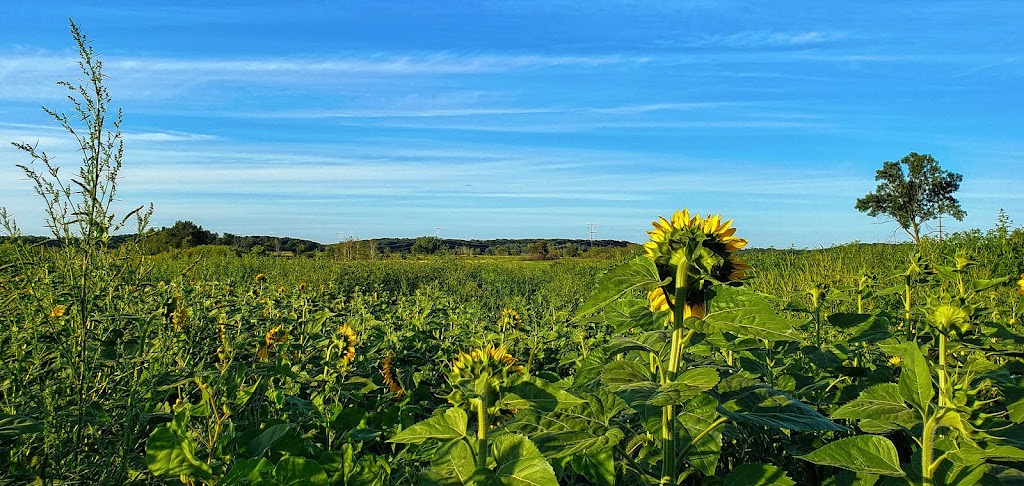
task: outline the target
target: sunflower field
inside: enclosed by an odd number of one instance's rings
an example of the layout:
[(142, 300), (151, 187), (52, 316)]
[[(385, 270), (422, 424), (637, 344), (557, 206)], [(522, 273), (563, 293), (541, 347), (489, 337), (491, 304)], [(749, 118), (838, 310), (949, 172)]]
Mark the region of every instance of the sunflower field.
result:
[(0, 478), (13, 484), (65, 482), (195, 484), (1003, 484), (1019, 479), (1024, 469), (1024, 388), (1020, 387), (1024, 339), (1018, 330), (1024, 281), (995, 274), (971, 255), (981, 247), (967, 239), (926, 246), (840, 247), (809, 252), (749, 251), (728, 221), (683, 211), (656, 221), (641, 255), (623, 263), (564, 259), (556, 262), (486, 261), (452, 257), (423, 261), (387, 260), (344, 262), (194, 252), (150, 257), (128, 247), (84, 253), (80, 246), (53, 248), (11, 242), (0, 247)]

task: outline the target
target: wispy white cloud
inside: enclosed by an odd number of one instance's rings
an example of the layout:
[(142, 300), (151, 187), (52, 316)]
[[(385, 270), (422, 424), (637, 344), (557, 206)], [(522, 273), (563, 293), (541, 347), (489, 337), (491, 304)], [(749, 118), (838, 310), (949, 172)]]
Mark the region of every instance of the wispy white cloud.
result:
[(808, 31), (796, 32), (782, 32), (767, 30), (751, 30), (732, 33), (706, 36), (695, 42), (695, 46), (716, 46), (745, 49), (751, 48), (788, 47), (802, 47), (834, 41), (846, 37), (844, 33), (834, 32)]
[(202, 141), (217, 140), (219, 137), (213, 135), (193, 133), (175, 132), (144, 132), (142, 133), (125, 133), (123, 138), (127, 141), (154, 142), (173, 142), (196, 141)]

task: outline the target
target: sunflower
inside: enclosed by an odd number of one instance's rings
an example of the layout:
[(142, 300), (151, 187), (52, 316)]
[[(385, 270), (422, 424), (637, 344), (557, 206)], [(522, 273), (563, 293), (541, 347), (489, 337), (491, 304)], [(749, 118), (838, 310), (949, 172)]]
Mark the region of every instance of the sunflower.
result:
[(347, 323), (337, 330), (337, 334), (344, 339), (345, 350), (342, 359), (343, 363), (347, 365), (355, 360), (356, 356), (356, 351), (357, 337), (355, 333), (349, 325)]
[(454, 389), (448, 397), (449, 401), (455, 405), (464, 405), (471, 399), (481, 399), (491, 414), (500, 414), (512, 411), (495, 406), (502, 390), (523, 375), (523, 367), (519, 365), (517, 359), (509, 353), (504, 345), (497, 347), (490, 344), (482, 348), (475, 349), (468, 353), (462, 352), (451, 362), (451, 370), (446, 377)]
[(517, 330), (522, 326), (523, 321), (521, 316), (513, 308), (504, 308), (499, 323), (500, 327), (504, 330), (506, 328), (511, 328)]
[(258, 273), (254, 278), (255, 282), (260, 283), (267, 282), (268, 278), (265, 274), (261, 273)]
[(1021, 274), (1021, 278), (1017, 283), (1018, 289), (1018, 293), (1022, 295), (1024, 295), (1024, 274)]
[(50, 318), (51, 317), (59, 318), (64, 316), (66, 312), (66, 305), (55, 305), (49, 314)]
[(399, 382), (393, 366), (394, 353), (390, 353), (384, 360), (382, 364), (381, 371), (384, 383), (388, 388), (390, 392), (395, 394), (397, 398), (401, 398), (406, 392)]
[[(675, 212), (670, 221), (662, 217), (652, 223), (654, 229), (648, 232), (650, 240), (643, 245), (645, 256), (654, 262), (660, 277), (673, 279), (668, 285), (650, 292), (648, 296), (653, 310), (664, 310), (674, 306), (669, 297), (674, 298), (677, 291), (676, 286), (681, 282), (686, 286), (683, 294), (687, 302), (704, 302), (704, 290), (716, 283), (736, 283), (746, 278), (750, 266), (735, 254), (747, 245), (747, 240), (735, 236), (736, 228), (732, 228), (732, 220), (723, 221), (720, 215), (691, 215), (687, 209)], [(694, 309), (685, 309), (683, 315), (699, 315)]]
[(277, 326), (268, 331), (265, 337), (265, 342), (268, 347), (276, 343), (283, 343), (287, 338), (287, 332), (282, 332), (282, 326)]

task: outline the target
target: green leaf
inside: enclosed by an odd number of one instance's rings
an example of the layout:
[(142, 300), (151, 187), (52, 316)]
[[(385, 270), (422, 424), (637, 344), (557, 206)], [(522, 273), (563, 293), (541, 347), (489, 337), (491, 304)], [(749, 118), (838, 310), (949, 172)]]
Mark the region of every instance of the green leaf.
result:
[(897, 384), (889, 383), (884, 383), (867, 388), (854, 400), (841, 407), (830, 415), (832, 419), (866, 419), (891, 422), (907, 428), (911, 427), (920, 420), (919, 416), (906, 405)]
[(636, 351), (655, 352), (652, 348), (645, 344), (629, 338), (621, 337), (617, 337), (610, 340), (605, 346), (605, 350), (608, 356), (613, 356), (627, 353), (631, 351)]
[(718, 403), (715, 398), (707, 394), (701, 394), (686, 404), (677, 417), (682, 426), (679, 431), (681, 444), (684, 448), (687, 444), (691, 444), (685, 455), (685, 460), (698, 469), (707, 476), (714, 476), (721, 452), (722, 436), (725, 424), (720, 424), (695, 443), (694, 439), (710, 427), (719, 416), (717, 409)]
[(445, 484), (460, 485), (472, 484), (472, 477), (476, 468), (474, 453), (469, 443), (465, 440), (453, 440), (441, 444), (435, 451), (431, 464), (431, 469), (445, 479)]
[(324, 486), (329, 484), (325, 470), (317, 462), (294, 456), (288, 456), (279, 461), (274, 471), (274, 477), (276, 484), (287, 486)]
[(708, 293), (708, 310), (704, 321), (710, 329), (725, 332), (729, 332), (741, 337), (749, 336), (772, 341), (801, 341), (800, 337), (794, 329), (792, 321), (779, 315), (763, 296), (747, 288), (742, 287), (714, 286)]
[(889, 320), (882, 316), (871, 314), (837, 313), (828, 316), (827, 320), (833, 325), (844, 329), (853, 336), (846, 341), (850, 343), (859, 342), (877, 342), (891, 337), (891, 332), (889, 326)]
[(927, 415), (928, 408), (934, 393), (929, 366), (920, 349), (915, 342), (909, 342), (895, 348), (899, 350), (899, 355), (903, 360), (899, 382), (900, 393), (904, 400), (912, 405), (922, 416)]
[(637, 289), (650, 290), (669, 282), (668, 278), (662, 281), (654, 264), (649, 258), (639, 257), (631, 261), (617, 266), (611, 270), (598, 282), (596, 290), (580, 307), (576, 316), (575, 320), (579, 320), (583, 317), (598, 310), (625, 295)]
[(590, 484), (597, 484), (609, 486), (614, 485), (616, 475), (615, 470), (614, 454), (612, 448), (602, 448), (598, 449), (590, 449), (585, 453), (573, 456), (571, 460), (571, 465), (574, 470), (588, 479)]
[(282, 438), (296, 426), (293, 424), (278, 424), (269, 427), (247, 445), (247, 454), (249, 458), (256, 458), (262, 456)]
[(536, 377), (531, 376), (508, 388), (508, 392), (500, 401), (505, 408), (514, 409), (534, 409), (549, 412), (573, 407), (582, 404), (583, 400), (566, 391), (555, 384)]
[(701, 391), (706, 391), (712, 388), (719, 383), (720, 377), (717, 371), (712, 368), (700, 367), (702, 368), (692, 368), (680, 374), (674, 382), (695, 388)]
[(651, 378), (651, 373), (648, 367), (634, 361), (625, 359), (621, 360), (613, 361), (606, 366), (605, 370), (602, 374), (602, 380), (610, 391), (614, 392), (625, 389), (635, 388), (639, 384), (652, 382)]
[(17, 439), (16, 438), (22, 435), (38, 433), (43, 431), (43, 425), (39, 422), (28, 417), (16, 415), (0, 414), (0, 441)]
[(171, 427), (159, 427), (153, 431), (146, 443), (146, 462), (149, 470), (156, 476), (167, 475), (174, 476), (182, 474), (203, 479), (212, 479), (212, 470), (208, 465), (197, 460), (194, 456), (195, 444), (182, 432), (172, 431)]
[(663, 384), (646, 401), (647, 405), (662, 406), (672, 404), (681, 404), (714, 387), (719, 381), (719, 375), (713, 368), (694, 368), (683, 373), (674, 381)]
[(273, 466), (266, 458), (259, 458), (255, 459), (241, 459), (236, 461), (232, 466), (230, 470), (217, 485), (221, 486), (235, 486), (252, 483), (262, 479), (262, 472), (271, 470)]
[(905, 473), (900, 467), (899, 458), (895, 447), (890, 440), (882, 436), (870, 435), (860, 435), (839, 440), (828, 444), (806, 455), (796, 457), (821, 465), (833, 466), (861, 473), (900, 477), (904, 477)]
[(718, 407), (718, 412), (735, 421), (745, 422), (768, 427), (805, 431), (846, 431), (846, 428), (834, 423), (806, 404), (776, 390), (763, 386), (754, 386), (735, 394), (730, 394), (731, 400)]
[(655, 320), (655, 315), (650, 309), (650, 302), (646, 299), (638, 299), (624, 298), (613, 302), (605, 307), (602, 316), (605, 322), (619, 332), (632, 328), (651, 330), (660, 327), (661, 323)]
[(459, 408), (450, 408), (442, 414), (434, 416), (415, 424), (399, 433), (388, 441), (396, 443), (417, 444), (429, 439), (450, 440), (465, 437), (468, 420), (466, 412)]
[(767, 464), (753, 463), (748, 463), (735, 467), (725, 479), (725, 486), (794, 486), (796, 483), (786, 475), (784, 471), (778, 467)]
[(1014, 278), (1010, 276), (1005, 276), (993, 279), (982, 279), (976, 280), (972, 282), (971, 287), (974, 292), (980, 292), (1002, 284)]
[(492, 456), (496, 463), (496, 470), (495, 475), (500, 482), (507, 486), (558, 486), (558, 482), (551, 466), (531, 441), (523, 435), (515, 434), (508, 434), (497, 437), (492, 444)]

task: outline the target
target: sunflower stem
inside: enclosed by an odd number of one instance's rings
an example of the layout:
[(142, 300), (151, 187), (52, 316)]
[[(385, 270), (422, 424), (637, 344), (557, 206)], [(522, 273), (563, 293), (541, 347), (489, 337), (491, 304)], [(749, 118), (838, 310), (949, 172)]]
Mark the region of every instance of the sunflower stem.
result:
[[(670, 307), (672, 311), (672, 338), (665, 382), (673, 382), (677, 379), (682, 349), (692, 336), (692, 331), (684, 337), (683, 333), (686, 309), (686, 298), (688, 283), (688, 270), (690, 263), (689, 259), (685, 259), (678, 264), (675, 279), (675, 295)], [(663, 406), (662, 427), (662, 473), (661, 484), (670, 484), (675, 481), (676, 473), (676, 436), (675, 409), (674, 403)]]

